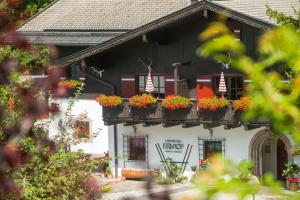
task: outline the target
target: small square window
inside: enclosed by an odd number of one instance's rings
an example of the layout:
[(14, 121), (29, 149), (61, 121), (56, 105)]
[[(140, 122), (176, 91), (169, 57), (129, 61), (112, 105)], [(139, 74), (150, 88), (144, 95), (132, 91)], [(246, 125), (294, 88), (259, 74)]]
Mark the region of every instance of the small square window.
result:
[(129, 137), (128, 140), (129, 151), (129, 155), (128, 159), (133, 161), (145, 161), (146, 159), (146, 142), (145, 137)]
[(74, 125), (75, 133), (75, 137), (79, 139), (90, 139), (90, 125), (89, 121), (81, 120), (76, 120)]

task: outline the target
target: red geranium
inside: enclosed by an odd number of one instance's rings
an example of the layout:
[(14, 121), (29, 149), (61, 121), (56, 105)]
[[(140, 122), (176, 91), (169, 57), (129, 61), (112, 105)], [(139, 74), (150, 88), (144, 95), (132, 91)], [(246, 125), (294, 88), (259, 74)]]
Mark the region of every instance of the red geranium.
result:
[(245, 112), (249, 110), (249, 109), (252, 105), (252, 99), (248, 97), (241, 97), (240, 99), (234, 102), (233, 106), (235, 111), (240, 110), (244, 111)]
[(208, 109), (212, 111), (215, 111), (217, 109), (227, 107), (229, 105), (229, 101), (223, 97), (219, 98), (216, 97), (212, 98), (204, 98), (199, 100), (198, 107), (201, 109)]
[(101, 95), (103, 96), (99, 96), (96, 100), (101, 106), (108, 107), (115, 107), (121, 105), (122, 101), (122, 98), (119, 96), (109, 96)]
[(299, 178), (297, 177), (295, 178), (289, 178), (287, 179), (289, 183), (298, 183), (299, 182)]
[(58, 84), (59, 87), (63, 87), (67, 89), (73, 89), (82, 85), (82, 82), (77, 80), (63, 80), (65, 81), (60, 81)]
[(169, 96), (164, 99), (163, 98), (162, 105), (163, 107), (171, 110), (174, 110), (182, 108), (188, 108), (190, 106), (190, 102), (189, 99), (181, 96), (176, 96), (172, 95), (170, 96)]
[(134, 96), (129, 99), (129, 105), (135, 107), (143, 107), (145, 108), (151, 104), (155, 104), (157, 101), (157, 99), (156, 98), (149, 94), (141, 94), (143, 95), (138, 95)]

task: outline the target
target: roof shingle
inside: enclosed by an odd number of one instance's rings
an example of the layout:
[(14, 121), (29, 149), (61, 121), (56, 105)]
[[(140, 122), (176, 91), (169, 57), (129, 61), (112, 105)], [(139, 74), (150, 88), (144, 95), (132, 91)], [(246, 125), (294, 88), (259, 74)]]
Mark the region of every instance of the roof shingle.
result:
[(74, 30), (78, 31), (87, 30), (99, 31), (108, 30), (130, 30), (138, 27), (155, 20), (181, 9), (190, 5), (190, 0), (59, 0), (47, 9), (36, 16), (20, 27), (18, 31), (25, 32), (35, 32), (55, 30)]

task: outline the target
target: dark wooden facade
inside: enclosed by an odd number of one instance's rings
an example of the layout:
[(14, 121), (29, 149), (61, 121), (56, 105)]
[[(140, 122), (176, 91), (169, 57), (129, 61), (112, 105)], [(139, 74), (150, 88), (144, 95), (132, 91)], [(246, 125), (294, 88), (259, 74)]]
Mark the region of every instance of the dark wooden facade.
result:
[[(202, 58), (196, 55), (196, 50), (201, 44), (198, 38), (199, 35), (211, 21), (216, 20), (216, 15), (209, 11), (209, 17), (206, 18), (201, 14), (194, 15), (170, 25), (161, 30), (149, 33), (144, 38), (138, 38), (125, 43), (118, 47), (109, 50), (103, 53), (94, 55), (85, 59), (87, 67), (94, 67), (105, 70), (102, 79), (114, 85), (117, 95), (128, 97), (134, 93), (136, 93), (137, 81), (122, 83), (122, 78), (128, 77), (133, 78), (140, 74), (147, 74), (147, 68), (138, 60), (141, 59), (151, 58), (153, 63), (152, 68), (152, 74), (164, 74), (172, 79), (173, 70), (172, 63), (188, 63), (179, 69), (179, 75), (181, 79), (186, 79), (189, 85), (189, 89), (197, 89), (197, 78), (205, 77), (209, 78), (211, 74), (219, 74), (221, 71), (221, 65), (209, 59)], [(254, 57), (256, 50), (256, 42), (261, 30), (235, 20), (228, 19), (227, 24), (232, 29), (239, 29), (241, 40), (247, 47), (247, 54)], [(106, 85), (100, 85), (94, 80), (87, 78), (86, 83), (86, 88), (85, 92), (90, 93), (98, 93), (111, 94)], [(240, 74), (235, 69), (231, 68), (227, 70), (224, 70), (224, 74)], [(122, 90), (122, 85), (127, 91)]]

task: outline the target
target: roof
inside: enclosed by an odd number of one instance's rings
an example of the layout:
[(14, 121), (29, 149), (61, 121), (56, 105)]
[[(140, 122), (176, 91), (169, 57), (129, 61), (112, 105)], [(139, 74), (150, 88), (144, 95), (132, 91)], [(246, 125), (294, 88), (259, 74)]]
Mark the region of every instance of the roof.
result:
[(271, 20), (266, 14), (266, 5), (268, 5), (273, 9), (284, 13), (291, 16), (295, 16), (295, 14), (293, 8), (294, 8), (299, 11), (300, 7), (300, 1), (298, 0), (227, 0), (219, 1), (221, 0), (217, 1), (213, 1), (216, 3), (235, 10), (247, 15), (258, 18), (267, 22), (273, 23), (275, 26), (275, 21)]
[[(24, 32), (59, 31), (102, 31), (127, 30), (131, 30), (191, 5), (191, 0), (95, 0), (58, 0), (42, 12), (39, 13), (24, 24), (17, 31)], [(216, 0), (211, 2), (213, 2), (247, 15), (248, 15), (258, 18), (267, 22), (274, 23), (266, 15), (266, 4), (270, 5), (272, 8), (293, 16), (293, 8), (300, 9), (300, 4), (299, 0)]]
[(77, 62), (85, 58), (93, 55), (99, 53), (101, 53), (111, 48), (115, 47), (133, 39), (140, 37), (145, 34), (152, 31), (157, 30), (163, 27), (176, 21), (200, 12), (203, 10), (209, 10), (218, 13), (224, 13), (224, 11), (232, 18), (255, 27), (262, 29), (266, 29), (270, 28), (274, 26), (274, 24), (268, 21), (261, 20), (260, 18), (253, 17), (249, 15), (240, 12), (211, 1), (201, 1), (199, 2), (166, 16), (151, 22), (121, 35), (104, 42), (95, 46), (93, 46), (68, 56), (58, 61), (57, 64), (64, 66), (68, 65), (72, 63)]
[(21, 35), (26, 38), (29, 43), (36, 44), (54, 45), (67, 46), (87, 46), (96, 45), (120, 35), (126, 32), (41, 32), (38, 34), (31, 32), (25, 32)]
[[(191, 0), (95, 0), (56, 0), (44, 10), (31, 18), (18, 28), (18, 32), (30, 42), (34, 44), (44, 44), (65, 45), (67, 46), (74, 45), (78, 46), (83, 45), (87, 46), (99, 44), (118, 36), (123, 33), (137, 28), (168, 15), (183, 9), (191, 5)], [(270, 19), (266, 14), (266, 5), (269, 4), (272, 8), (293, 16), (293, 8), (300, 9), (300, 5), (299, 0), (215, 0), (210, 2), (222, 6), (227, 10), (231, 10), (236, 11), (243, 15), (258, 19), (271, 24), (275, 25), (275, 22)], [(94, 33), (89, 35), (88, 33)]]
[(73, 30), (77, 31), (88, 30), (94, 31), (111, 30), (109, 31), (118, 30), (131, 30), (167, 15), (190, 5), (192, 1), (188, 0), (58, 0), (44, 11), (38, 14), (18, 29), (18, 31), (25, 32), (33, 32), (65, 30), (71, 31)]

